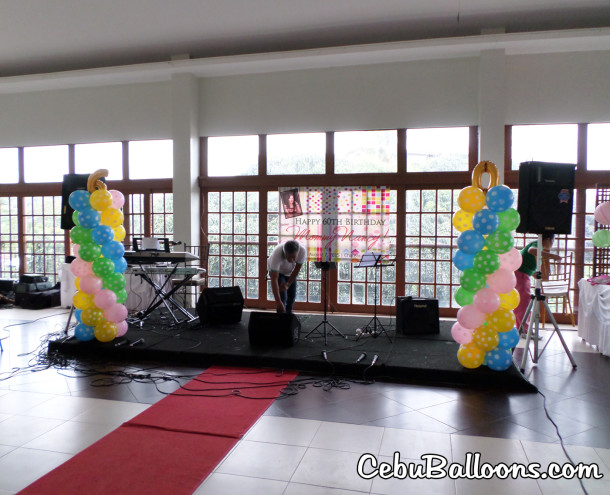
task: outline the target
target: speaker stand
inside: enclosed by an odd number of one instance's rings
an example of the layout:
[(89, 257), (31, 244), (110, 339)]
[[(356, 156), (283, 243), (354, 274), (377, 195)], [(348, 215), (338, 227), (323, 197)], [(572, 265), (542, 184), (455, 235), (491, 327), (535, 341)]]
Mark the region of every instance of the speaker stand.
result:
[[(528, 354), (530, 342), (533, 337), (534, 343), (534, 351), (532, 355), (532, 363), (537, 364), (540, 357), (548, 345), (553, 333), (557, 334), (574, 370), (578, 367), (562, 335), (551, 310), (545, 297), (542, 293), (542, 286), (541, 282), (542, 276), (541, 270), (542, 246), (542, 234), (538, 234), (537, 250), (536, 271), (534, 275), (535, 281), (535, 293), (531, 297), (519, 329), (520, 334), (530, 315), (533, 315), (533, 322), (530, 322), (527, 334), (525, 346), (520, 368), (521, 372), (524, 372)], [(540, 317), (540, 305), (543, 305), (554, 329), (542, 350), (538, 352), (539, 331)]]
[[(323, 336), (325, 345), (327, 345), (327, 335), (332, 334), (332, 330), (335, 330), (342, 338), (346, 339), (348, 338), (327, 320), (327, 305), (328, 283), (327, 273), (331, 267), (331, 262), (320, 262), (315, 264), (322, 270), (324, 293), (324, 314), (322, 322), (321, 322), (305, 336), (305, 339), (315, 332), (319, 335)], [(332, 329), (329, 333), (327, 330), (327, 325)], [(320, 327), (322, 327), (323, 331), (319, 331)]]

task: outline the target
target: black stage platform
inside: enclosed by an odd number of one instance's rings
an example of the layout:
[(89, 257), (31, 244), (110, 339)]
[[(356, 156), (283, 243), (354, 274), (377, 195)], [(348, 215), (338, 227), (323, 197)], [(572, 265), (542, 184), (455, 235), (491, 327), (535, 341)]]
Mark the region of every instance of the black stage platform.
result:
[[(173, 320), (155, 312), (139, 326), (131, 325), (125, 337), (111, 343), (81, 342), (73, 338), (55, 340), (49, 343), (49, 351), (57, 351), (62, 355), (81, 358), (99, 358), (112, 360), (149, 361), (190, 366), (206, 367), (211, 365), (246, 366), (287, 369), (310, 373), (366, 379), (392, 380), (404, 382), (473, 387), (490, 387), (495, 390), (529, 392), (536, 392), (537, 388), (526, 380), (514, 364), (504, 372), (493, 371), (484, 366), (472, 370), (462, 367), (456, 356), (459, 345), (451, 338), (450, 331), (453, 321), (441, 321), (439, 335), (395, 335), (395, 318), (383, 317), (379, 318), (392, 341), (383, 333), (375, 337), (367, 334), (356, 341), (355, 330), (369, 323), (370, 317), (331, 315), (328, 320), (347, 338), (329, 332), (326, 345), (323, 335), (314, 332), (308, 340), (303, 338), (322, 321), (323, 316), (315, 314), (297, 315), (302, 325), (301, 339), (294, 347), (252, 348), (249, 343), (248, 330), (249, 312), (244, 310), (241, 323), (211, 325), (202, 327), (198, 319), (187, 325), (170, 326)], [(367, 356), (357, 364), (357, 360), (364, 352)], [(374, 366), (370, 366), (375, 355), (379, 356)], [(140, 339), (144, 339), (143, 343), (129, 346)], [(322, 351), (326, 351), (328, 361), (324, 360)]]

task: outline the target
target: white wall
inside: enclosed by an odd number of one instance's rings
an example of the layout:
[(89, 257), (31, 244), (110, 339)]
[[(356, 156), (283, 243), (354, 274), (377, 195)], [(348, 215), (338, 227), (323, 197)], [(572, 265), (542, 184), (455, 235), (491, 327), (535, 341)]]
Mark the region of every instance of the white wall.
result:
[[(202, 135), (223, 135), (313, 131), (465, 125), (478, 125), (490, 102), (481, 97), (486, 73), (480, 74), (480, 57), (466, 57), (453, 59), (420, 61), (206, 78), (199, 79), (199, 130)], [(159, 82), (9, 94), (0, 94), (0, 146), (36, 145), (138, 139), (172, 138), (172, 81)], [(510, 124), (530, 123), (610, 121), (610, 50), (558, 54), (505, 56), (506, 92), (505, 115), (493, 121)]]
[(0, 95), (0, 147), (112, 141), (131, 139), (166, 139), (172, 137), (171, 87), (169, 82), (44, 91)]

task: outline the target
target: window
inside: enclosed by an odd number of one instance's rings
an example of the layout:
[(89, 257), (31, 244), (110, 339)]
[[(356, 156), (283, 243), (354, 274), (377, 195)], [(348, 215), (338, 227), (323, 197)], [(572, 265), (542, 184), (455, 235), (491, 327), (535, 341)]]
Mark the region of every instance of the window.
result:
[(109, 171), (108, 180), (119, 180), (123, 179), (123, 170), (122, 165), (123, 161), (122, 150), (122, 143), (118, 142), (110, 142), (106, 143), (97, 143), (79, 144), (75, 145), (75, 172), (81, 174), (89, 173), (90, 174), (100, 169), (106, 169)]
[(512, 170), (518, 170), (520, 163), (528, 161), (537, 161), (576, 164), (577, 160), (578, 128), (576, 124), (555, 124), (551, 125), (524, 125), (512, 127)]
[(65, 249), (64, 232), (60, 227), (62, 196), (36, 196), (24, 198), (24, 219), (25, 229), (24, 233), (25, 251), (24, 269), (25, 273), (34, 273), (47, 275), (51, 281), (55, 281), (55, 276), (59, 271), (59, 267), (65, 260)]
[(24, 148), (24, 178), (26, 183), (63, 182), (63, 175), (69, 173), (69, 154), (67, 145), (60, 145), (58, 146), (51, 146), (29, 147)]
[(240, 286), (245, 299), (259, 299), (259, 268), (258, 261), (260, 253), (259, 212), (259, 193), (255, 191), (234, 191), (232, 192), (209, 192), (207, 196), (208, 200), (208, 238), (210, 246), (208, 261), (208, 286), (213, 287)]
[(18, 197), (0, 197), (0, 278), (17, 278), (20, 264), (18, 243), (19, 237), (17, 207)]
[(610, 123), (606, 123), (602, 124), (588, 124), (587, 161), (587, 170), (610, 170)]
[(18, 148), (0, 148), (0, 170), (2, 170), (2, 174), (0, 174), (0, 183), (17, 183), (19, 179), (18, 174)]
[(397, 131), (362, 131), (338, 132), (334, 134), (335, 164), (335, 170), (336, 174), (357, 173), (391, 173), (397, 171)]
[(458, 171), (468, 171), (469, 143), (469, 127), (464, 127), (453, 128), (408, 129), (406, 133), (407, 167), (407, 172), (435, 172)]
[(326, 144), (326, 133), (308, 133), (306, 134), (280, 134), (267, 136), (267, 174), (272, 175), (324, 174), (326, 170), (325, 166)]
[(173, 240), (173, 234), (174, 230), (173, 225), (173, 193), (152, 193), (152, 237), (167, 238), (171, 241)]
[(258, 175), (258, 166), (259, 140), (258, 136), (231, 136), (229, 137), (212, 137), (208, 139), (208, 176), (212, 177), (231, 176), (247, 176)]
[(129, 175), (130, 179), (173, 178), (173, 144), (172, 140), (150, 140), (148, 141), (133, 141), (129, 142)]

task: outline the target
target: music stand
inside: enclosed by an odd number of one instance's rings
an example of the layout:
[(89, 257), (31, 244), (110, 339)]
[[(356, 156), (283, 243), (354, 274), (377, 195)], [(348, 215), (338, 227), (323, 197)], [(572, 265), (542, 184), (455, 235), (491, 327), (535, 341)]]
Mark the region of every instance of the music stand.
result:
[(366, 333), (371, 335), (375, 338), (381, 334), (385, 334), (392, 344), (392, 340), (387, 331), (377, 316), (377, 267), (380, 271), (385, 266), (394, 266), (395, 262), (395, 258), (385, 258), (381, 253), (365, 252), (356, 268), (367, 268), (371, 267), (375, 268), (374, 295), (374, 316), (365, 327), (356, 340), (357, 341)]
[[(324, 316), (322, 321), (304, 337), (308, 338), (312, 333), (316, 332), (320, 335), (324, 336), (325, 345), (327, 345), (327, 335), (328, 333), (332, 334), (332, 330), (327, 333), (327, 325), (334, 329), (344, 339), (348, 338), (327, 320), (327, 305), (328, 281), (327, 272), (331, 269), (336, 269), (337, 267), (336, 262), (315, 262), (315, 266), (322, 271), (324, 292)], [(322, 326), (323, 328), (323, 332), (317, 329)]]

